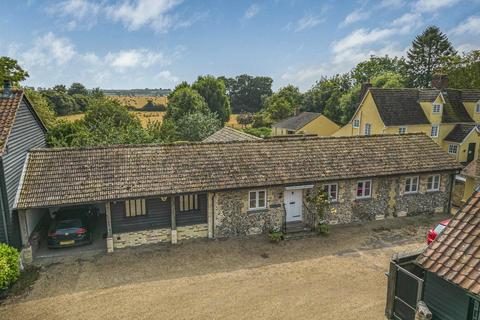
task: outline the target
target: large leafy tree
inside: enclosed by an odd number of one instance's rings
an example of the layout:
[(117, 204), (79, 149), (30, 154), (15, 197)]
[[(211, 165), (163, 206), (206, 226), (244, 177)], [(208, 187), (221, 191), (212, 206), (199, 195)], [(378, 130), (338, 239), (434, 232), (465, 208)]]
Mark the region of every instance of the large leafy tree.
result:
[(412, 44), (412, 46), (407, 53), (407, 69), (410, 85), (421, 88), (430, 86), (433, 74), (441, 65), (443, 59), (447, 56), (455, 55), (456, 52), (445, 34), (441, 32), (439, 28), (435, 26), (430, 26), (421, 34), (416, 36)]
[(466, 89), (480, 89), (480, 50), (476, 50), (466, 53), (464, 53), (460, 56), (448, 56), (443, 59), (442, 71), (448, 75), (450, 87)]
[(361, 84), (367, 82), (371, 81), (375, 77), (377, 77), (385, 73), (394, 73), (399, 75), (403, 78), (406, 78), (406, 66), (404, 58), (398, 58), (396, 57), (392, 58), (387, 55), (379, 57), (375, 56), (371, 56), (368, 60), (358, 63), (351, 72), (351, 76), (355, 83)]
[(72, 83), (70, 87), (68, 89), (68, 94), (72, 95), (76, 94), (83, 95), (88, 95), (88, 91), (84, 85), (80, 83), (76, 82), (74, 83)]
[(12, 84), (16, 86), (22, 81), (28, 78), (29, 76), (28, 72), (23, 69), (18, 63), (17, 60), (11, 58), (3, 55), (0, 59), (0, 80), (3, 85), (3, 80), (11, 80)]
[(176, 124), (176, 131), (177, 139), (187, 141), (200, 141), (211, 135), (222, 127), (222, 123), (215, 114), (209, 111), (205, 113), (196, 112), (187, 114), (179, 120)]
[(303, 102), (303, 96), (298, 87), (289, 85), (280, 89), (275, 93), (266, 99), (265, 102), (264, 112), (268, 114), (269, 118), (274, 121), (277, 121), (288, 117), (294, 114), (296, 109), (301, 107)]
[(257, 112), (263, 107), (263, 103), (266, 97), (272, 95), (272, 88), (273, 79), (269, 77), (256, 77), (244, 74), (234, 78), (219, 77), (225, 84), (227, 93), (230, 98), (231, 106), (233, 113), (248, 112)]
[(25, 93), (29, 101), (40, 118), (43, 124), (48, 128), (53, 127), (56, 121), (55, 113), (49, 102), (40, 92), (29, 89), (25, 89)]
[(205, 100), (210, 110), (217, 115), (217, 116), (223, 123), (228, 122), (231, 114), (230, 102), (228, 97), (226, 93), (225, 85), (223, 81), (212, 76), (209, 75), (205, 76), (201, 76), (192, 84), (192, 88), (198, 92)]
[(168, 101), (168, 105), (164, 120), (171, 120), (176, 123), (178, 121), (183, 117), (188, 114), (193, 113), (201, 113), (205, 114), (209, 112), (209, 108), (203, 97), (196, 91), (189, 87), (182, 87), (175, 90)]

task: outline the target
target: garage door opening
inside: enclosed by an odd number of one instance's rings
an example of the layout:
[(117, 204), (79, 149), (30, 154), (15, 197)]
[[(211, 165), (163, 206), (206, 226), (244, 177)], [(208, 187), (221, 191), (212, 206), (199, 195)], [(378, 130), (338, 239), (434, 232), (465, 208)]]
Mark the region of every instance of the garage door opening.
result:
[(76, 255), (81, 253), (90, 252), (106, 252), (106, 237), (107, 233), (105, 209), (104, 205), (83, 205), (81, 206), (72, 206), (49, 208), (39, 223), (34, 234), (32, 234), (31, 241), (34, 258), (39, 258)]

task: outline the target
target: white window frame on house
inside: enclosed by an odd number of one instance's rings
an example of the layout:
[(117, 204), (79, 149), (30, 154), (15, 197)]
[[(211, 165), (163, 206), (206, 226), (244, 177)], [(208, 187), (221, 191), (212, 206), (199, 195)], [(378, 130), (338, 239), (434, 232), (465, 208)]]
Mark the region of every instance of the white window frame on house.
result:
[[(267, 207), (267, 193), (265, 189), (262, 189), (258, 190), (253, 190), (249, 191), (249, 197), (248, 201), (249, 205), (249, 210), (255, 210), (266, 209)], [(260, 196), (261, 193), (263, 193), (263, 205), (261, 205)], [(253, 206), (252, 204), (253, 201)]]
[(327, 193), (329, 201), (332, 202), (337, 202), (338, 200), (338, 183), (331, 183), (323, 185), (324, 189), (324, 191)]
[[(368, 180), (359, 180), (357, 181), (356, 196), (357, 199), (364, 199), (371, 198), (372, 196), (372, 180), (370, 179), (366, 179)], [(358, 194), (358, 192), (361, 188), (361, 195)], [(367, 189), (366, 187), (366, 186), (368, 182), (369, 188)], [(366, 195), (366, 190), (369, 190), (368, 191), (368, 195)], [(359, 187), (360, 184), (362, 184), (362, 187)]]
[(442, 108), (442, 104), (436, 103), (434, 103), (432, 109), (432, 113), (441, 113)]
[(400, 127), (399, 130), (399, 134), (403, 134), (407, 133), (407, 128), (405, 127)]
[(434, 138), (438, 137), (439, 133), (439, 125), (437, 124), (432, 124), (431, 128), (430, 137)]
[(370, 123), (366, 123), (364, 129), (364, 135), (371, 135), (371, 129), (372, 125)]
[(457, 155), (458, 151), (458, 145), (456, 144), (449, 144), (448, 149), (448, 153), (450, 154)]
[(188, 195), (183, 195), (179, 196), (179, 212), (185, 212), (199, 209), (198, 200), (198, 195), (196, 194), (190, 194)]
[(406, 177), (405, 182), (404, 189), (404, 193), (407, 194), (411, 194), (418, 193), (419, 187), (419, 176), (413, 176), (409, 177)]
[(131, 217), (144, 216), (147, 214), (146, 205), (146, 200), (144, 199), (134, 199), (130, 200), (125, 200), (125, 216), (127, 217)]
[(427, 177), (427, 191), (430, 192), (439, 191), (440, 189), (440, 182), (441, 178), (440, 175), (436, 174), (438, 175), (431, 175)]
[(354, 119), (353, 122), (352, 126), (354, 127), (352, 128), (359, 128), (360, 126), (360, 119)]

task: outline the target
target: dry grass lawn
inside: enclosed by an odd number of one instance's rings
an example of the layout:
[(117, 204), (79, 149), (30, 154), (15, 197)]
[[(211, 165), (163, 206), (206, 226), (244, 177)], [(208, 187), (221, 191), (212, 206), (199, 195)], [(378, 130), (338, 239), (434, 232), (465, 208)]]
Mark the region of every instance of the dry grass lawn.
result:
[(168, 101), (167, 97), (165, 96), (160, 97), (154, 96), (108, 96), (111, 100), (116, 100), (121, 104), (127, 107), (131, 107), (139, 109), (143, 108), (145, 105), (151, 101), (156, 105), (162, 105), (166, 106)]
[(396, 220), (378, 221), (368, 224), (333, 228), (330, 236), (287, 241), (277, 244), (269, 243), (264, 236), (246, 239), (231, 239), (223, 241), (202, 240), (178, 245), (159, 245), (133, 249), (118, 250), (114, 253), (57, 260), (44, 260), (39, 279), (27, 295), (7, 300), (0, 308), (0, 319), (255, 319), (366, 319), (370, 320), (383, 319), (386, 288), (386, 272), (391, 255), (397, 251), (408, 251), (424, 245), (426, 229), (435, 221), (442, 220), (444, 216), (401, 218)]

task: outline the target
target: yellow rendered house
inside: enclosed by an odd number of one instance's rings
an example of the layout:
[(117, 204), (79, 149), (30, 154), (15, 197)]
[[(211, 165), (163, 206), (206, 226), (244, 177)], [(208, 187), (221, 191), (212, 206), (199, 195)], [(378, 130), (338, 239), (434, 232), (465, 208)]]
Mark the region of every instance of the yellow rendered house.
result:
[(423, 132), (428, 135), (459, 162), (468, 163), (477, 157), (480, 144), (480, 119), (480, 90), (449, 89), (441, 85), (447, 83), (449, 79), (443, 78), (434, 80), (435, 89), (415, 89), (407, 88), (395, 89), (373, 88), (367, 85), (363, 89), (363, 98), (351, 120), (343, 127), (332, 135), (337, 136), (343, 136), (381, 134), (398, 134)]
[(297, 134), (312, 134), (320, 136), (330, 136), (341, 128), (340, 126), (322, 114), (321, 113), (307, 112), (302, 112), (294, 116), (290, 117), (272, 125), (272, 135), (275, 136)]

